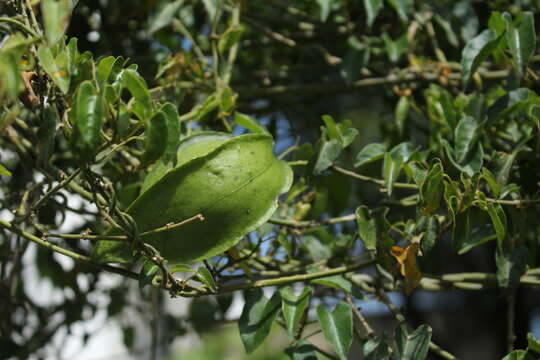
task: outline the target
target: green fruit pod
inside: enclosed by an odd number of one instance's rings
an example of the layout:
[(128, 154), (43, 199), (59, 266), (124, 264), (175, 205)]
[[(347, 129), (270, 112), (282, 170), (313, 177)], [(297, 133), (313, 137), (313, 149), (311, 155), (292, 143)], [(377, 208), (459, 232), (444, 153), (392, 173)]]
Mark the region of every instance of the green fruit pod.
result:
[[(136, 221), (140, 233), (172, 223), (177, 223), (201, 213), (206, 220), (192, 222), (172, 230), (160, 232), (144, 237), (144, 241), (156, 247), (170, 263), (199, 261), (219, 254), (233, 246), (246, 235), (266, 222), (276, 209), (279, 195), (289, 190), (294, 176), (289, 165), (277, 159), (272, 152), (273, 144), (272, 136), (265, 134), (250, 134), (233, 137), (229, 134), (215, 133), (200, 133), (185, 139), (180, 143), (177, 166), (169, 170), (163, 166), (156, 167), (145, 180), (141, 194), (126, 210)], [(92, 255), (94, 259), (103, 262), (129, 262), (133, 259), (126, 244), (115, 241), (99, 241)]]

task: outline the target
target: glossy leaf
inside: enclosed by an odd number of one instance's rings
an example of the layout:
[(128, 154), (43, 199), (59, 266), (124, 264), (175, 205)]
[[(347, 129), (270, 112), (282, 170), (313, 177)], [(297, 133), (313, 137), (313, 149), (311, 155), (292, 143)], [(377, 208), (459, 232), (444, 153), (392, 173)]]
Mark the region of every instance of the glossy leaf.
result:
[(408, 51), (409, 45), (406, 33), (394, 41), (386, 32), (382, 36), (383, 42), (384, 40), (386, 50), (388, 57), (391, 62), (396, 63), (401, 57), (403, 55)]
[(318, 175), (333, 165), (334, 161), (338, 158), (343, 148), (339, 140), (340, 139), (333, 139), (329, 141), (323, 141), (320, 148), (316, 161), (314, 165), (314, 174)]
[(57, 124), (61, 121), (55, 103), (49, 104), (43, 108), (42, 121), (38, 129), (37, 135), (39, 139), (38, 148), (39, 148), (38, 155), (38, 161), (40, 164), (47, 165), (50, 160), (50, 157), (54, 150), (56, 130)]
[[(289, 189), (292, 181), (292, 170), (287, 164), (275, 158), (272, 151), (272, 138), (268, 135), (244, 135), (232, 138), (227, 134), (211, 136), (193, 136), (183, 141), (180, 146), (177, 166), (167, 172), (166, 169), (156, 177), (126, 211), (136, 220), (140, 232), (151, 230), (169, 223), (176, 223), (200, 213), (205, 217), (204, 221), (194, 221), (181, 227), (147, 236), (145, 240), (157, 248), (169, 262), (191, 262), (208, 258), (223, 252), (237, 243), (242, 237), (265, 223), (276, 209), (278, 196)], [(100, 241), (94, 250), (93, 256), (100, 261), (129, 261), (130, 257), (118, 242)]]
[(322, 22), (326, 22), (329, 15), (334, 2), (334, 0), (317, 0), (317, 2), (320, 8), (320, 19)]
[(117, 59), (112, 56), (108, 56), (100, 60), (97, 66), (97, 79), (100, 86), (101, 88), (107, 82), (110, 76), (114, 65)]
[(475, 144), (476, 140), (476, 135), (477, 123), (472, 117), (468, 116), (464, 116), (459, 122), (456, 127), (454, 136), (455, 142), (454, 155), (456, 162), (461, 164), (465, 161)]
[(161, 107), (159, 111), (164, 115), (166, 123), (167, 135), (167, 139), (165, 148), (162, 159), (166, 163), (172, 161), (174, 166), (176, 164), (178, 147), (180, 143), (180, 120), (177, 108), (173, 103), (167, 102)]
[(423, 254), (427, 254), (436, 244), (440, 231), (440, 224), (436, 216), (430, 216), (428, 221), (424, 235), (421, 241), (421, 250)]
[(94, 154), (100, 142), (100, 133), (103, 120), (105, 116), (105, 112), (101, 97), (98, 94), (96, 90), (90, 81), (85, 81), (80, 86), (77, 92), (75, 102), (70, 115), (75, 125), (72, 141), (72, 147), (81, 157), (85, 161), (89, 160)]
[(129, 91), (132, 95), (141, 105), (143, 110), (143, 114), (144, 118), (148, 117), (151, 111), (151, 107), (150, 94), (145, 81), (135, 70), (129, 68), (122, 71), (120, 77), (122, 83)]
[(524, 350), (514, 350), (503, 358), (502, 360), (533, 360), (533, 358)]
[(386, 148), (383, 144), (377, 143), (373, 143), (365, 146), (357, 155), (355, 161), (355, 167), (359, 167), (363, 165), (383, 158), (386, 150)]
[(387, 0), (389, 4), (393, 7), (402, 21), (408, 21), (409, 17), (413, 13), (414, 9), (414, 0)]
[(392, 194), (394, 184), (399, 176), (403, 165), (403, 157), (392, 157), (389, 153), (385, 153), (384, 157), (383, 170), (382, 174), (385, 181), (385, 185), (387, 189), (389, 197)]
[(375, 339), (371, 339), (366, 342), (363, 347), (364, 360), (386, 360), (390, 359), (390, 355), (392, 351), (390, 347), (384, 338), (377, 338)]
[(353, 330), (352, 311), (348, 305), (340, 301), (332, 312), (329, 312), (327, 308), (323, 305), (318, 305), (316, 312), (326, 341), (331, 345), (338, 355), (340, 359), (344, 360), (347, 359), (347, 355), (352, 341)]
[(526, 107), (534, 97), (534, 93), (530, 90), (526, 88), (518, 88), (507, 93), (496, 100), (487, 110), (487, 119), (485, 122), (485, 127), (493, 126), (498, 121), (505, 118), (510, 115), (518, 112)]
[(359, 235), (362, 240), (364, 245), (367, 250), (374, 251), (376, 250), (377, 240), (377, 228), (376, 224), (375, 219), (372, 218), (368, 208), (365, 206), (361, 206), (356, 210), (357, 220), (357, 226)]
[(172, 2), (168, 3), (164, 6), (161, 9), (154, 18), (150, 21), (150, 25), (148, 31), (151, 34), (169, 25), (177, 14), (184, 1), (182, 0), (177, 0)]
[(318, 360), (316, 349), (313, 345), (308, 342), (304, 340), (301, 340), (293, 346), (289, 347), (285, 349), (285, 353), (288, 355), (291, 360)]
[(540, 342), (532, 333), (528, 333), (527, 335), (528, 349), (529, 349), (537, 353), (538, 354), (540, 354)]
[[(364, 297), (361, 292), (352, 282), (341, 275), (336, 275), (334, 276), (330, 276), (317, 279), (311, 281), (312, 284), (317, 284), (322, 285), (336, 289), (352, 295), (357, 299), (362, 299)], [(317, 271), (321, 271), (318, 268)]]
[(147, 261), (144, 265), (139, 274), (138, 285), (139, 283), (139, 288), (142, 289), (146, 286), (150, 284), (152, 284), (154, 277), (158, 274), (159, 268), (157, 265), (149, 261)]
[(3, 176), (12, 176), (12, 174), (4, 165), (0, 164), (0, 175)]
[(277, 290), (270, 299), (267, 299), (261, 289), (258, 288), (245, 292), (245, 304), (240, 318), (238, 322), (241, 338), (247, 353), (251, 353), (259, 347), (268, 335), (273, 324), (281, 308), (281, 298)]
[(477, 70), (483, 61), (485, 61), (492, 52), (497, 47), (502, 35), (498, 37), (493, 30), (487, 29), (469, 41), (464, 48), (462, 54), (461, 66), (462, 68), (462, 84), (463, 88), (466, 88), (470, 80), (470, 79)]
[(499, 286), (507, 291), (510, 291), (516, 288), (519, 284), (520, 278), (525, 273), (529, 252), (526, 246), (523, 245), (519, 245), (514, 248), (509, 250), (497, 248), (495, 255), (495, 262), (497, 267), (497, 271), (496, 273)]
[(306, 311), (308, 307), (312, 290), (311, 287), (306, 286), (300, 295), (296, 296), (292, 288), (289, 286), (281, 289), (280, 293), (282, 300), (282, 310), (289, 338), (294, 339), (304, 316), (306, 315)]
[(47, 41), (51, 46), (61, 40), (69, 23), (69, 19), (72, 7), (72, 3), (71, 0), (43, 0), (41, 3), (41, 10)]
[(243, 27), (239, 26), (229, 27), (222, 35), (221, 33), (218, 43), (218, 48), (220, 53), (223, 53), (229, 50), (233, 46), (237, 44), (240, 40), (242, 35), (245, 31)]
[(367, 23), (368, 27), (371, 27), (375, 19), (384, 5), (382, 0), (364, 0), (364, 7), (366, 11), (367, 17)]
[(45, 45), (41, 45), (38, 49), (38, 56), (40, 64), (61, 91), (65, 94), (69, 91), (70, 79), (68, 72), (67, 65), (67, 53), (59, 54), (55, 59), (53, 56), (50, 48)]
[(197, 277), (210, 291), (215, 292), (217, 291), (217, 286), (215, 282), (214, 278), (210, 272), (206, 267), (202, 266), (197, 269)]
[(503, 18), (506, 24), (506, 36), (508, 45), (512, 54), (515, 65), (522, 77), (525, 72), (525, 68), (530, 60), (535, 51), (536, 43), (536, 37), (534, 25), (533, 12), (522, 12), (518, 27), (516, 27), (512, 20), (510, 14), (506, 13), (503, 14)]
[(405, 96), (401, 96), (396, 106), (395, 113), (394, 118), (395, 116), (395, 121), (399, 134), (403, 134), (404, 129), (410, 106), (410, 101), (409, 97)]
[(236, 112), (234, 118), (235, 123), (251, 131), (251, 132), (256, 133), (263, 134), (268, 133), (268, 130), (262, 125), (254, 118), (248, 115), (238, 112)]
[(149, 164), (158, 160), (163, 154), (167, 146), (168, 134), (167, 119), (163, 112), (157, 112), (149, 121), (145, 131), (144, 146), (144, 151), (141, 162), (144, 164)]
[(439, 209), (439, 204), (443, 194), (444, 188), (443, 179), (444, 171), (441, 164), (438, 160), (431, 168), (420, 186), (420, 195), (422, 211), (422, 215), (428, 215)]
[(396, 351), (397, 355), (400, 360), (426, 360), (432, 334), (432, 328), (424, 324), (420, 326), (412, 332), (408, 331), (406, 323), (402, 322), (397, 328), (395, 337), (396, 345)]
[(495, 204), (491, 202), (487, 204), (487, 211), (490, 217), (494, 227), (497, 237), (497, 242), (499, 247), (503, 246), (506, 235), (507, 229), (507, 222), (505, 212), (500, 204)]

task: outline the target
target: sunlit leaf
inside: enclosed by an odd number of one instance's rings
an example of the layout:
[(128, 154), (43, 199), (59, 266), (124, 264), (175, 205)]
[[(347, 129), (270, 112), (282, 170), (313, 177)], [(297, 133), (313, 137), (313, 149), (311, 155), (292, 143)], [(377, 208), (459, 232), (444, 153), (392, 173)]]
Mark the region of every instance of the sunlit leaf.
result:
[(344, 360), (347, 359), (347, 355), (352, 341), (353, 330), (352, 311), (348, 305), (340, 301), (331, 313), (324, 305), (319, 305), (317, 308), (317, 315), (326, 341), (331, 345), (338, 355), (340, 359)]

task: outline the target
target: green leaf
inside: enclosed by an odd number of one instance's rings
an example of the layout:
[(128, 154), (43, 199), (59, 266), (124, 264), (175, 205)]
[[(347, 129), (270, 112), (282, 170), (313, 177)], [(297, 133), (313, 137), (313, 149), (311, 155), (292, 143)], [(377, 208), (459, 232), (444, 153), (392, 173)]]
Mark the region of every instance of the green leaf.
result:
[(424, 235), (421, 240), (421, 250), (424, 255), (428, 253), (436, 244), (440, 231), (440, 224), (436, 215), (430, 216), (427, 225)]
[(174, 166), (176, 164), (177, 156), (177, 152), (180, 141), (180, 120), (177, 108), (173, 103), (167, 102), (161, 107), (159, 111), (164, 115), (166, 123), (167, 135), (167, 140), (164, 152), (162, 158), (165, 163), (172, 161)]
[(382, 338), (376, 339), (371, 339), (366, 342), (363, 347), (364, 360), (386, 360), (390, 359), (390, 355), (392, 351), (386, 340)]
[(222, 34), (220, 36), (218, 43), (218, 51), (222, 54), (228, 50), (240, 41), (241, 37), (245, 30), (242, 26), (234, 26), (229, 28)]
[(0, 164), (0, 175), (5, 176), (12, 176), (12, 174), (4, 165)]
[(357, 37), (351, 35), (347, 40), (347, 48), (342, 62), (340, 71), (341, 75), (348, 85), (358, 80), (361, 74), (361, 69), (368, 65), (371, 54), (371, 48), (365, 44), (360, 43)]
[(410, 106), (410, 101), (409, 97), (405, 96), (401, 96), (396, 106), (395, 113), (395, 120), (398, 131), (400, 135), (402, 135), (405, 127), (405, 123), (407, 118)]
[(102, 124), (105, 117), (105, 112), (102, 100), (98, 94), (91, 81), (84, 81), (79, 87), (72, 110), (70, 114), (75, 125), (71, 146), (76, 151), (83, 161), (87, 161), (94, 156), (100, 142), (100, 133)]
[(514, 350), (503, 358), (502, 360), (532, 360), (532, 358), (528, 356), (528, 355), (527, 351), (523, 350)]
[(444, 189), (443, 177), (444, 171), (440, 161), (436, 161), (429, 171), (427, 175), (420, 186), (421, 211), (422, 215), (429, 215), (436, 211), (439, 207), (440, 201), (443, 195)]
[(395, 64), (401, 57), (404, 54), (408, 51), (409, 45), (406, 33), (396, 40), (392, 40), (388, 34), (384, 33), (382, 36), (383, 41), (384, 41), (389, 60)]
[(113, 69), (114, 63), (115, 65), (116, 60), (117, 59), (112, 56), (108, 56), (100, 60), (97, 67), (97, 80), (100, 85), (100, 88), (103, 88), (106, 83), (107, 83)]
[(453, 132), (458, 122), (456, 111), (454, 108), (452, 95), (445, 89), (438, 85), (432, 84), (426, 92), (428, 103), (428, 112), (431, 118), (445, 123)]
[(516, 27), (512, 21), (510, 14), (506, 13), (502, 14), (506, 24), (506, 32), (507, 42), (513, 57), (514, 62), (517, 69), (522, 77), (525, 73), (525, 68), (530, 60), (535, 51), (536, 43), (536, 36), (534, 26), (533, 12), (522, 12), (518, 28)]
[(213, 277), (209, 270), (206, 267), (202, 266), (197, 269), (197, 277), (210, 291), (215, 292), (217, 291), (217, 286)]
[(525, 109), (530, 103), (535, 96), (533, 92), (526, 88), (518, 88), (507, 93), (496, 100), (487, 110), (487, 119), (484, 128), (487, 128), (494, 125), (498, 121), (518, 112)]
[(339, 138), (343, 147), (344, 148), (348, 147), (354, 140), (358, 134), (358, 130), (353, 127), (352, 125), (352, 121), (348, 119), (337, 124), (337, 130)]
[[(364, 297), (361, 292), (352, 282), (341, 275), (336, 275), (334, 276), (325, 277), (317, 279), (311, 281), (312, 284), (317, 284), (322, 285), (340, 290), (346, 292), (344, 293), (352, 294), (355, 298), (360, 299)], [(320, 271), (320, 269), (316, 268), (316, 271)]]
[(38, 147), (38, 164), (47, 165), (50, 160), (50, 157), (54, 150), (54, 141), (56, 133), (56, 126), (61, 121), (55, 104), (52, 104), (48, 104), (43, 108), (42, 117), (42, 121), (39, 127), (37, 134), (39, 140)]
[(204, 103), (200, 104), (199, 103), (196, 107), (197, 111), (195, 116), (195, 120), (199, 121), (203, 119), (204, 117), (217, 108), (220, 104), (220, 102), (218, 98), (215, 94), (212, 94), (205, 99)]
[(281, 298), (277, 290), (270, 299), (267, 299), (261, 289), (258, 288), (245, 292), (245, 304), (240, 318), (238, 322), (241, 338), (247, 353), (250, 354), (259, 347), (268, 335), (281, 307)]
[(483, 162), (484, 153), (482, 145), (479, 141), (472, 151), (468, 159), (463, 163), (459, 163), (454, 159), (453, 155), (453, 151), (449, 143), (445, 139), (441, 139), (440, 142), (445, 150), (446, 154), (450, 161), (456, 168), (472, 177), (476, 173), (482, 168)]
[(483, 169), (482, 167), (482, 177), (485, 179), (489, 186), (495, 198), (498, 199), (501, 191), (501, 186), (498, 184), (496, 179), (494, 175), (488, 169), (484, 167)]
[(142, 290), (146, 285), (152, 284), (152, 282), (155, 276), (158, 275), (159, 266), (150, 261), (147, 261), (143, 266), (139, 274), (138, 284), (140, 289)]
[(339, 140), (335, 138), (329, 141), (324, 140), (321, 145), (314, 167), (313, 171), (315, 175), (319, 175), (328, 168), (333, 165), (334, 161), (338, 158), (343, 148)]
[(12, 100), (16, 100), (22, 90), (22, 80), (20, 74), (21, 72), (19, 67), (20, 57), (10, 51), (6, 51), (4, 52), (0, 52), (0, 98), (3, 92), (7, 93), (8, 97)]
[(69, 18), (72, 8), (71, 0), (43, 0), (41, 3), (41, 10), (47, 41), (51, 46), (61, 40), (69, 23)]
[(320, 8), (320, 19), (322, 22), (326, 22), (332, 8), (334, 1), (335, 0), (317, 0), (317, 2)]
[(394, 184), (398, 177), (401, 171), (403, 164), (403, 158), (398, 156), (394, 157), (389, 153), (385, 153), (384, 158), (383, 166), (383, 170), (382, 174), (385, 181), (385, 185), (387, 189), (389, 197), (391, 196), (393, 189)]
[(177, 14), (179, 10), (183, 3), (183, 0), (177, 0), (172, 2), (168, 3), (164, 6), (161, 9), (158, 13), (150, 22), (148, 31), (150, 35), (151, 34), (169, 25)]
[(407, 326), (405, 322), (402, 322), (396, 330), (395, 342), (396, 340), (396, 351), (397, 357), (401, 360), (422, 360), (426, 359), (432, 334), (432, 328), (424, 324), (419, 326), (418, 328), (411, 333), (407, 330)]
[(67, 54), (65, 50), (55, 58), (53, 56), (50, 48), (45, 45), (41, 45), (38, 49), (38, 56), (40, 64), (54, 82), (62, 92), (66, 95), (69, 89), (70, 81), (70, 77), (68, 73), (67, 62)]
[(188, 265), (179, 263), (177, 264), (172, 265), (169, 271), (170, 273), (185, 272), (193, 272), (193, 269)]
[(352, 311), (348, 305), (340, 301), (332, 312), (329, 312), (327, 308), (323, 305), (319, 305), (316, 310), (319, 321), (326, 341), (331, 345), (338, 355), (341, 360), (346, 360), (349, 349), (352, 342), (353, 328)]
[(535, 338), (534, 334), (530, 333), (528, 333), (527, 336), (528, 345), (528, 349), (533, 351), (537, 353), (538, 354), (540, 354), (540, 342)]
[(302, 320), (306, 313), (309, 303), (312, 289), (307, 285), (299, 296), (295, 296), (293, 289), (289, 286), (280, 289), (280, 293), (282, 300), (282, 307), (283, 317), (284, 317), (288, 335), (290, 339), (294, 339), (299, 328)]
[(354, 166), (359, 167), (365, 164), (367, 164), (380, 159), (384, 157), (386, 151), (386, 147), (382, 144), (378, 143), (371, 143), (362, 148), (362, 150), (358, 153), (356, 157)]
[(142, 164), (150, 164), (158, 160), (163, 155), (167, 145), (168, 136), (167, 119), (163, 112), (157, 112), (149, 121), (145, 130), (144, 147), (144, 152), (141, 160)]
[(485, 243), (496, 239), (496, 233), (494, 228), (487, 213), (479, 208), (473, 207), (457, 215), (455, 221), (453, 236), (453, 243), (455, 248), (459, 255), (465, 254), (466, 253), (475, 247)]
[(367, 15), (367, 23), (368, 27), (371, 27), (373, 23), (380, 11), (383, 7), (383, 1), (381, 0), (364, 0), (364, 5)]
[(510, 250), (500, 249), (498, 246), (495, 255), (495, 259), (497, 270), (497, 278), (499, 286), (507, 291), (513, 291), (519, 284), (520, 279), (526, 270), (527, 260), (529, 256), (529, 252), (526, 246), (521, 244)]
[(253, 133), (266, 134), (268, 133), (268, 131), (264, 126), (259, 124), (258, 120), (248, 115), (238, 112), (236, 112), (235, 115), (234, 120), (236, 124), (245, 128), (253, 132)]
[(408, 21), (410, 15), (412, 15), (414, 11), (414, 0), (387, 0), (388, 2), (394, 9), (397, 13), (401, 20), (405, 22)]
[(138, 73), (136, 70), (128, 68), (123, 70), (120, 75), (121, 82), (129, 91), (132, 95), (142, 107), (142, 112), (141, 116), (145, 119), (149, 117), (152, 110), (151, 100), (150, 93), (144, 80)]
[(477, 70), (483, 61), (485, 61), (490, 54), (496, 49), (502, 37), (502, 34), (498, 37), (492, 29), (487, 29), (469, 41), (464, 48), (462, 54), (461, 66), (462, 68), (462, 84), (463, 88), (466, 88), (472, 76)]
[(457, 163), (461, 164), (465, 161), (476, 142), (476, 134), (477, 124), (474, 118), (468, 116), (464, 116), (459, 122), (455, 130), (454, 138), (455, 140), (454, 157)]
[[(136, 220), (140, 232), (148, 231), (170, 223), (177, 223), (202, 212), (205, 221), (194, 221), (174, 229), (146, 236), (145, 241), (155, 246), (170, 263), (183, 262), (192, 262), (208, 258), (219, 254), (233, 246), (247, 234), (266, 223), (278, 206), (278, 196), (290, 188), (293, 176), (291, 168), (284, 162), (275, 158), (272, 149), (273, 143), (271, 135), (251, 134), (234, 137), (223, 133), (202, 133), (182, 140), (178, 152), (178, 162), (176, 167), (158, 176), (125, 211)], [(123, 255), (129, 262), (129, 256), (118, 242), (99, 241), (92, 255), (97, 261), (106, 261), (115, 254), (115, 262)]]
[(375, 220), (371, 216), (369, 209), (365, 206), (361, 206), (356, 209), (357, 221), (357, 226), (359, 235), (362, 240), (364, 245), (367, 250), (372, 251), (376, 251), (377, 239), (377, 228)]
[(338, 139), (340, 137), (338, 132), (336, 123), (334, 119), (329, 115), (324, 115), (323, 114), (322, 119), (326, 126), (326, 133), (328, 137), (329, 140)]
[(332, 251), (329, 246), (316, 237), (311, 235), (306, 235), (303, 240), (303, 244), (313, 260), (316, 261), (326, 260), (332, 256)]
[(499, 247), (502, 248), (506, 236), (507, 228), (507, 222), (505, 212), (500, 204), (495, 204), (490, 201), (487, 205), (487, 211), (490, 217), (494, 227), (497, 237), (497, 242)]
[(285, 349), (285, 353), (288, 355), (291, 360), (318, 360), (316, 353), (316, 349), (313, 345), (308, 342), (304, 340), (301, 340), (293, 346), (289, 347)]

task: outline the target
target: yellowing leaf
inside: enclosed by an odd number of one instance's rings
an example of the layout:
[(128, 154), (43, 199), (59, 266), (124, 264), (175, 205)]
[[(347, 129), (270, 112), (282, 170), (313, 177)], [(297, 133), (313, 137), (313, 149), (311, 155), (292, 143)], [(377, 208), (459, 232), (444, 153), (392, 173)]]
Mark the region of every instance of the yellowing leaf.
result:
[(409, 295), (419, 282), (422, 276), (420, 271), (417, 266), (416, 260), (416, 256), (418, 252), (419, 244), (414, 243), (404, 248), (397, 246), (392, 246), (391, 250), (391, 254), (395, 257), (399, 265), (399, 269), (401, 274), (405, 279), (405, 289), (407, 294)]

